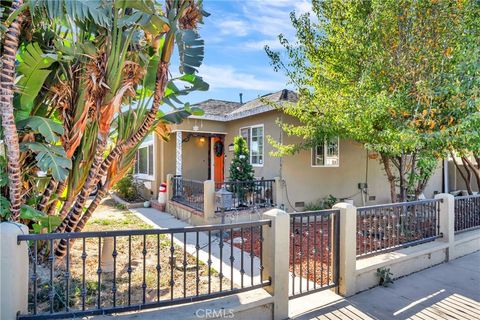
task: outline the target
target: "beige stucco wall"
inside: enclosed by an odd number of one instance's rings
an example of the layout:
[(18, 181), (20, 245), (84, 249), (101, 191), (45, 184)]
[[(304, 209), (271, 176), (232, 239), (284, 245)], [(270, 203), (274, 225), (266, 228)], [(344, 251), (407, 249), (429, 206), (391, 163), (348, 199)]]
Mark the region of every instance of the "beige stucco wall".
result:
[[(365, 205), (384, 203), (388, 203), (390, 199), (388, 184), (383, 168), (378, 159), (371, 159), (367, 157), (367, 152), (361, 144), (352, 141), (340, 140), (340, 167), (311, 167), (311, 150), (304, 150), (294, 155), (278, 158), (269, 155), (273, 148), (266, 137), (270, 136), (277, 141), (283, 140), (284, 144), (301, 143), (301, 138), (284, 135), (276, 122), (281, 121), (295, 121), (277, 110), (225, 123), (205, 120), (186, 119), (184, 123), (174, 128), (191, 131), (195, 125), (199, 126), (198, 132), (204, 131), (216, 133), (225, 132), (225, 179), (228, 179), (230, 163), (234, 152), (228, 150), (228, 146), (239, 133), (240, 128), (247, 126), (264, 125), (264, 166), (254, 167), (256, 177), (270, 179), (281, 177), (286, 183), (286, 187), (282, 186), (281, 196), (276, 204), (284, 204), (287, 210), (293, 210), (294, 202), (314, 202), (331, 194), (339, 199), (348, 198), (353, 199), (355, 205), (359, 206), (363, 204), (361, 194), (357, 183), (368, 182), (368, 194)], [(183, 177), (198, 180), (208, 180), (208, 142), (207, 137), (202, 144), (197, 136), (192, 138), (183, 144)], [(156, 180), (165, 181), (167, 173), (175, 174), (175, 133), (173, 133), (169, 142), (161, 142), (156, 140)], [(432, 198), (435, 192), (442, 192), (442, 167), (440, 161), (438, 167), (429, 182), (425, 191), (425, 197)], [(183, 138), (188, 135), (184, 131)]]
[[(287, 188), (283, 188), (281, 201), (287, 209), (292, 210), (296, 202), (302, 202), (306, 204), (331, 195), (339, 199), (352, 199), (357, 207), (363, 205), (361, 194), (357, 184), (365, 181), (368, 185), (368, 194), (365, 205), (384, 203), (390, 202), (390, 197), (388, 183), (379, 159), (371, 159), (367, 157), (367, 151), (361, 144), (347, 140), (340, 140), (339, 152), (340, 158), (340, 167), (311, 167), (311, 150), (304, 150), (292, 156), (285, 156), (282, 161), (282, 176)], [(442, 192), (442, 169), (440, 161), (437, 168), (426, 188), (425, 193), (426, 198), (432, 198), (435, 192)], [(287, 144), (301, 142), (300, 138), (285, 136), (283, 141)], [(297, 210), (302, 208), (298, 206)]]
[[(184, 131), (206, 132), (209, 133), (226, 133), (226, 126), (227, 126), (225, 122), (206, 120), (187, 118), (180, 124), (172, 126), (173, 131), (179, 130)], [(194, 130), (195, 125), (199, 130)]]
[(268, 155), (274, 149), (268, 142), (266, 137), (270, 136), (276, 140), (279, 140), (282, 132), (276, 122), (282, 119), (283, 115), (282, 113), (275, 111), (270, 112), (264, 113), (257, 115), (248, 117), (233, 121), (228, 122), (227, 130), (227, 134), (225, 138), (226, 155), (225, 162), (225, 177), (228, 178), (230, 165), (233, 155), (233, 151), (228, 151), (228, 145), (232, 144), (235, 137), (240, 135), (240, 128), (249, 126), (262, 125), (264, 126), (264, 164), (261, 166), (254, 166), (255, 177), (260, 178), (271, 179), (280, 175), (280, 159)]

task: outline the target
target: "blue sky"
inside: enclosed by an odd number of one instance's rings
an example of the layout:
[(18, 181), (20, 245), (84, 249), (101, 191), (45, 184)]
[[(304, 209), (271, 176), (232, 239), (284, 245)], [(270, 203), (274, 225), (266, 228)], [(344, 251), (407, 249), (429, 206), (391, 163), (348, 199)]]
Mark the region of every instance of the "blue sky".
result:
[(294, 39), (294, 32), (289, 19), (290, 12), (304, 13), (310, 9), (309, 1), (305, 0), (204, 0), (204, 9), (211, 14), (200, 27), (200, 33), (205, 41), (205, 59), (199, 73), (210, 85), (210, 91), (191, 94), (185, 99), (192, 103), (199, 102), (210, 98), (237, 101), (239, 100), (239, 93), (242, 92), (244, 102), (264, 94), (280, 90), (286, 87), (287, 80), (282, 73), (276, 73), (270, 65), (269, 60), (263, 48), (266, 43), (273, 49), (280, 49), (278, 34), (283, 33), (290, 39)]

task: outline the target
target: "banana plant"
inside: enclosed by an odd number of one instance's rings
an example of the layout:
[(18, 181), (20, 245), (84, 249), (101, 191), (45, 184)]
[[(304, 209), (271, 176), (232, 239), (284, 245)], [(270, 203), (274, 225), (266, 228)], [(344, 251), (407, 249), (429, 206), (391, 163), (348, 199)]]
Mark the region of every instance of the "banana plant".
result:
[[(203, 41), (197, 33), (196, 26), (207, 13), (203, 11), (201, 1), (185, 0), (167, 0), (164, 7), (151, 0), (56, 1), (32, 0), (17, 5), (3, 20), (2, 41), (15, 21), (23, 21), (15, 56), (17, 87), (13, 101), (17, 140), (19, 147), (18, 162), (20, 169), (20, 192), (9, 192), (9, 210), (18, 212), (9, 216), (17, 220), (24, 202), (44, 215), (58, 216), (63, 219), (54, 232), (80, 231), (95, 208), (84, 210), (86, 200), (93, 186), (107, 178), (102, 187), (105, 194), (115, 181), (115, 177), (131, 169), (136, 150), (147, 134), (155, 130), (168, 137), (168, 124), (199, 112), (180, 100), (194, 90), (208, 90), (208, 86), (196, 72), (204, 57)], [(170, 62), (175, 44), (178, 48), (181, 76), (169, 80)], [(56, 251), (58, 256), (63, 256), (66, 243), (60, 242)], [(171, 112), (165, 113), (159, 110), (162, 103), (170, 107)], [(46, 175), (41, 182), (34, 179), (41, 170)], [(8, 164), (14, 158), (7, 154)]]

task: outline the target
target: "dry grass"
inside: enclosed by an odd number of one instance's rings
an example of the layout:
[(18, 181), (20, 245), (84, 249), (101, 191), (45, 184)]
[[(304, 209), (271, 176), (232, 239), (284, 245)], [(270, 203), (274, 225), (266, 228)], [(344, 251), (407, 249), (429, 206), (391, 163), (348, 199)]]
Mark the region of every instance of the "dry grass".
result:
[[(85, 243), (85, 275), (83, 279), (83, 242), (80, 238), (72, 244), (69, 262), (70, 278), (69, 285), (68, 304), (71, 309), (81, 309), (84, 302), (86, 310), (98, 307), (98, 299), (103, 308), (113, 306), (114, 294), (113, 288), (116, 287), (115, 300), (117, 306), (164, 300), (195, 296), (197, 292), (197, 262), (194, 256), (188, 254), (184, 255), (184, 248), (177, 245), (173, 245), (173, 255), (175, 263), (172, 271), (170, 260), (172, 255), (170, 238), (165, 235), (150, 235), (146, 236), (132, 236), (130, 242), (128, 236), (116, 238), (116, 271), (106, 273), (102, 271), (99, 278), (97, 271), (99, 267), (99, 238), (86, 238)], [(107, 200), (87, 225), (84, 231), (97, 231), (139, 229), (146, 229), (151, 228), (127, 210), (113, 208), (111, 203)], [(54, 278), (55, 295), (54, 302), (54, 311), (64, 311), (67, 299), (66, 288), (66, 258), (61, 262), (56, 262)], [(37, 267), (39, 278), (37, 290), (38, 307), (39, 311), (47, 311), (49, 307), (49, 279), (50, 264)], [(220, 281), (218, 273), (200, 261), (198, 267), (198, 294), (205, 294), (209, 292), (208, 281), (210, 272), (211, 282), (210, 292), (219, 291)], [(223, 290), (230, 288), (224, 279)], [(187, 262), (187, 271), (183, 271), (183, 262)], [(172, 272), (174, 283), (172, 288), (170, 283)], [(85, 293), (85, 299), (81, 298), (83, 289)], [(158, 262), (161, 269), (157, 272)], [(30, 301), (34, 302), (32, 294)], [(129, 260), (129, 251), (131, 255)], [(184, 288), (184, 279), (186, 284)]]

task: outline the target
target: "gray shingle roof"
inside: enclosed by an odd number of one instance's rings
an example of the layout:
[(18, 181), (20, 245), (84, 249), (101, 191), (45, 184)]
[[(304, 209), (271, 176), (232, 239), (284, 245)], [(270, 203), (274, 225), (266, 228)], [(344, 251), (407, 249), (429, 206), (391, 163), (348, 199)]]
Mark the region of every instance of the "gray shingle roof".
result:
[(204, 110), (205, 114), (202, 116), (191, 116), (191, 118), (197, 118), (221, 121), (230, 121), (269, 111), (274, 110), (274, 107), (264, 103), (264, 100), (275, 102), (280, 102), (284, 101), (295, 102), (298, 100), (297, 94), (291, 90), (283, 89), (283, 90), (265, 95), (242, 104), (235, 102), (220, 100), (210, 99), (194, 105)]
[(205, 100), (192, 106), (200, 108), (205, 111), (205, 115), (226, 115), (242, 106), (242, 104), (236, 102), (221, 100), (211, 99)]

